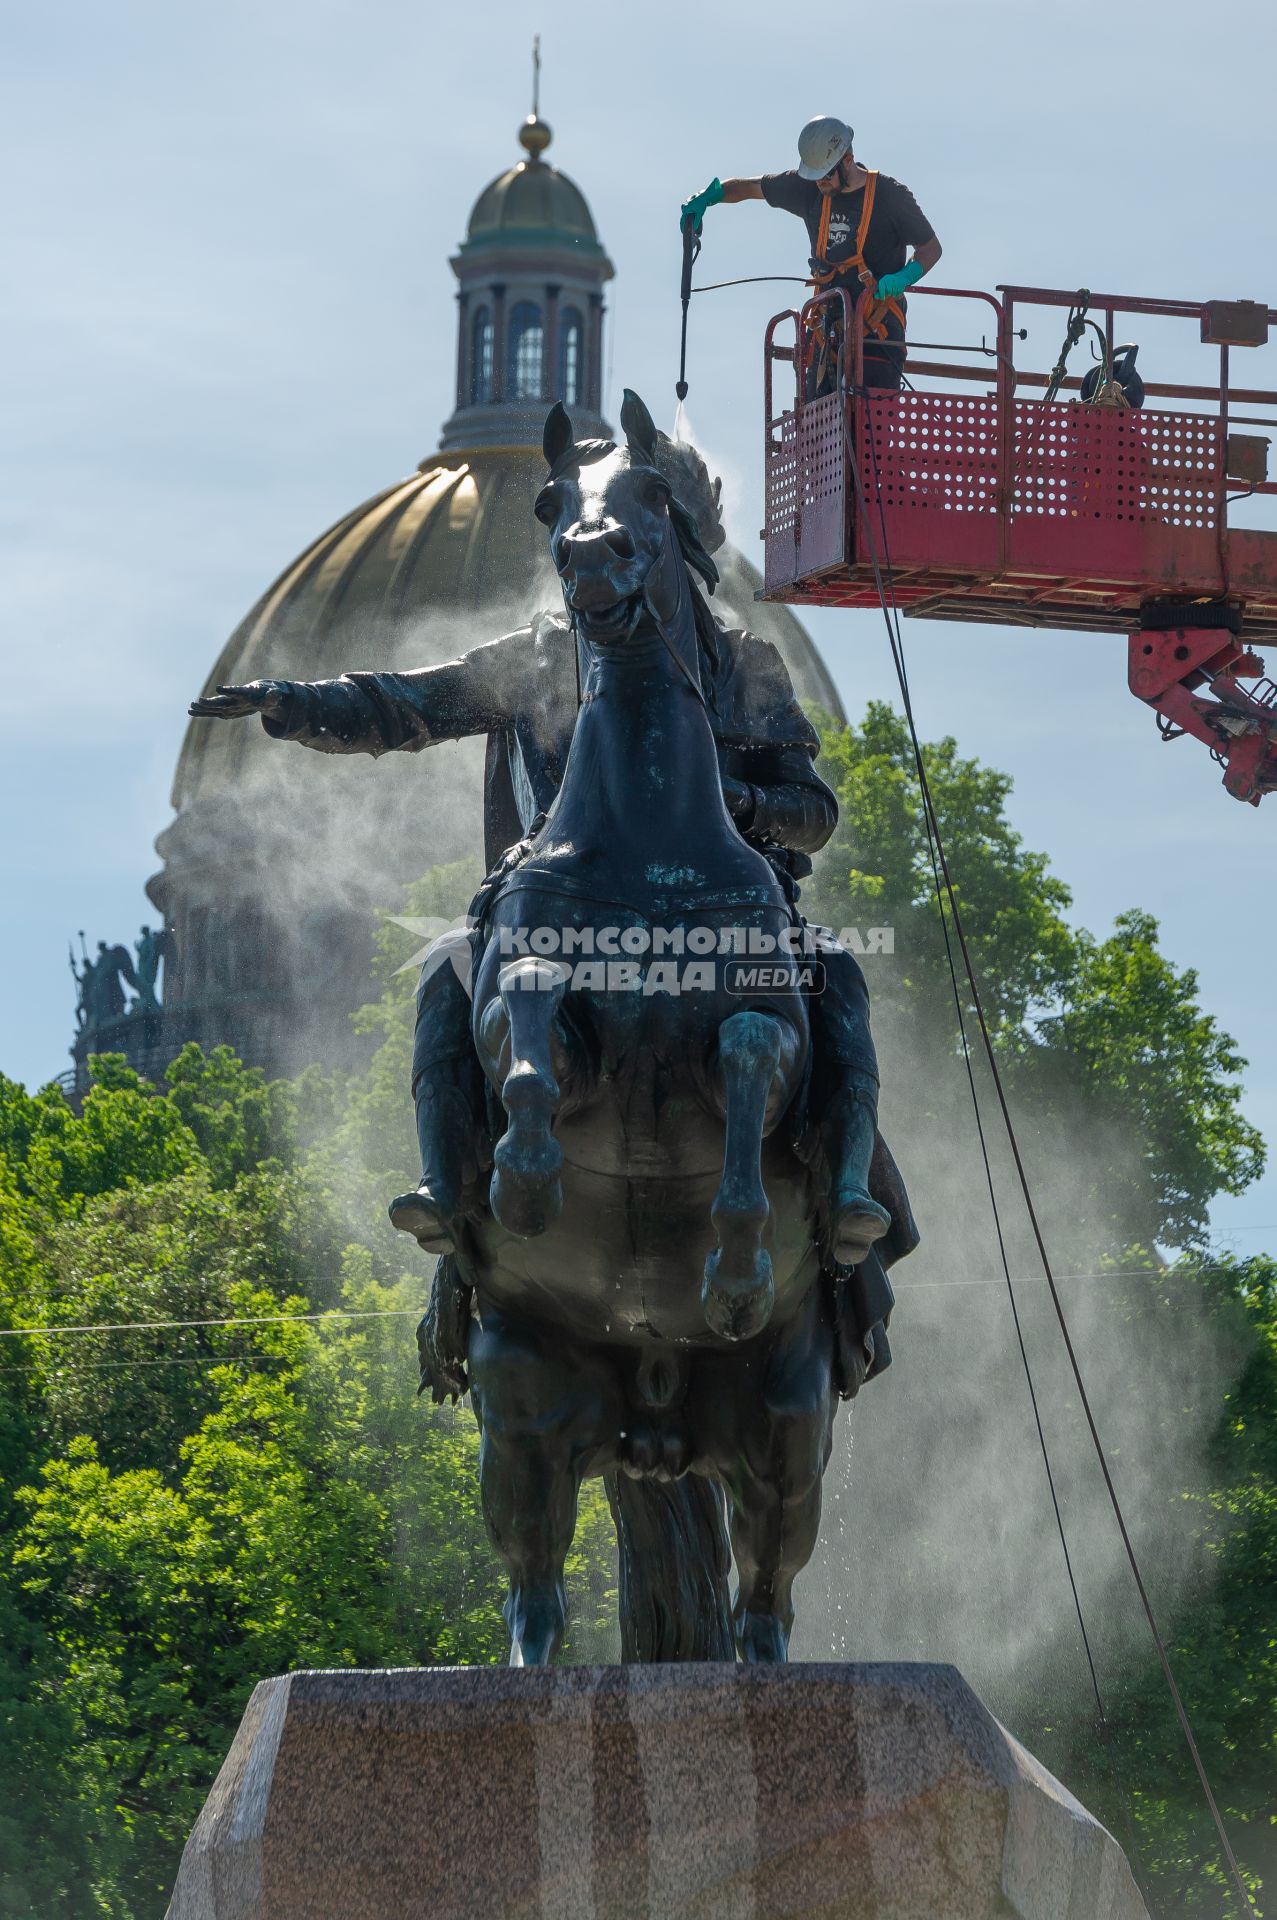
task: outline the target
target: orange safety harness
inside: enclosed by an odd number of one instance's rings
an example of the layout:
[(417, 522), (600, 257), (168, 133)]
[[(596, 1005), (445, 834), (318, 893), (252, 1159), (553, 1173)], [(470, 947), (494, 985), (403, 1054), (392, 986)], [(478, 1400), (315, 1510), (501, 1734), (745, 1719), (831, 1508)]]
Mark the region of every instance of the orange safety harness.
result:
[[(867, 169), (862, 208), (853, 255), (836, 267), (814, 266), (810, 286), (821, 291), (839, 277), (855, 271), (863, 286), (874, 287), (876, 277), (865, 267), (864, 252), (873, 213), (878, 177), (877, 171)], [(865, 331), (884, 341), (888, 334), (886, 319), (890, 312), (904, 329), (905, 309), (897, 297), (871, 301), (864, 313)], [(824, 262), (827, 250), (833, 194), (822, 196), (822, 206), (814, 260)]]

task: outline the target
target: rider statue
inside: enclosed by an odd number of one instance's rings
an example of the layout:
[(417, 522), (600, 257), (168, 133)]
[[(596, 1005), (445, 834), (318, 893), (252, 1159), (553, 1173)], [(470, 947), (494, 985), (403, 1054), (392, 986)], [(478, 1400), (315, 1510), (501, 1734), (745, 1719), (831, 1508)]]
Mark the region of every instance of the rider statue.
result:
[[(484, 904), (497, 876), (518, 862), (555, 801), (577, 719), (581, 681), (577, 639), (572, 620), (560, 610), (536, 614), (527, 626), (439, 666), (404, 673), (357, 671), (317, 683), (265, 680), (220, 689), (190, 706), (194, 717), (260, 716), (269, 735), (330, 753), (413, 751), (479, 733), (488, 736), (484, 796), (485, 857), (490, 872), (472, 912), (471, 944), (482, 940)], [(742, 837), (768, 859), (791, 900), (837, 822), (837, 801), (814, 767), (819, 738), (798, 704), (777, 648), (746, 631), (725, 629), (695, 595), (700, 676), (718, 754), (724, 801)], [(800, 1149), (814, 1168), (823, 1256), (836, 1267), (854, 1267), (879, 1243), (884, 1266), (913, 1247), (916, 1236), (900, 1176), (876, 1132), (878, 1077), (864, 977), (855, 959), (823, 930), (815, 930), (825, 989), (810, 1000), (814, 1064), (806, 1111), (813, 1118)], [(487, 1153), (483, 1080), (475, 1055), (464, 967), (426, 965), (419, 990), (412, 1079), (423, 1173), (416, 1189), (391, 1202), (391, 1220), (429, 1252), (452, 1253), (464, 1218), (468, 1188)], [(658, 435), (655, 460), (684, 519), (685, 548), (711, 593), (719, 575), (711, 555), (725, 541), (716, 483), (693, 448)]]

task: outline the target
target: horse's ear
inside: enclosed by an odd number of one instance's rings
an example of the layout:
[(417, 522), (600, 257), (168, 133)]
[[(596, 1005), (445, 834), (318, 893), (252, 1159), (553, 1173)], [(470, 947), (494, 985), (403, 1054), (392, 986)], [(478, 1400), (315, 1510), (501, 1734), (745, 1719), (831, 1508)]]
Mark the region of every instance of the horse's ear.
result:
[(655, 461), (657, 438), (657, 430), (648, 410), (640, 397), (627, 387), (624, 392), (621, 410), (621, 423), (625, 433), (628, 445), (650, 463)]
[(574, 443), (574, 430), (570, 418), (561, 402), (556, 402), (546, 420), (543, 438), (543, 450), (547, 463), (552, 469)]

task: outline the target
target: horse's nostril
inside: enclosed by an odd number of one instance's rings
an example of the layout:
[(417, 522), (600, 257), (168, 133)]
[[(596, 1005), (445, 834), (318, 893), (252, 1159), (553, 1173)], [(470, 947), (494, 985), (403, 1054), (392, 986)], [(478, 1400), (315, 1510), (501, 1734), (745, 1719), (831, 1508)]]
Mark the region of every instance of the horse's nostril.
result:
[(608, 547), (617, 557), (626, 560), (634, 558), (636, 553), (635, 543), (629, 532), (624, 527), (616, 527), (608, 530), (605, 536)]

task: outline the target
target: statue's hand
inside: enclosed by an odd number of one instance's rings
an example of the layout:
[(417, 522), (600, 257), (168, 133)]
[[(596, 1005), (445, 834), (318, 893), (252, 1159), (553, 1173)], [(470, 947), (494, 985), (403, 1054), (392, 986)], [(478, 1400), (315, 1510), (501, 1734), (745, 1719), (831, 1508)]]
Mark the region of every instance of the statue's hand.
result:
[(725, 775), (722, 780), (722, 786), (724, 801), (729, 813), (738, 824), (747, 823), (753, 816), (756, 805), (756, 797), (753, 787), (747, 782)]
[(249, 716), (256, 713), (273, 719), (286, 719), (295, 701), (294, 683), (280, 680), (259, 680), (241, 685), (221, 685), (215, 693), (193, 701), (188, 710), (192, 717), (225, 718)]
[(470, 1390), (466, 1362), (470, 1321), (471, 1291), (461, 1279), (454, 1256), (445, 1256), (437, 1263), (428, 1310), (416, 1329), (420, 1371), (419, 1394), (429, 1388), (435, 1405), (447, 1399), (455, 1401)]

